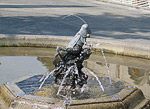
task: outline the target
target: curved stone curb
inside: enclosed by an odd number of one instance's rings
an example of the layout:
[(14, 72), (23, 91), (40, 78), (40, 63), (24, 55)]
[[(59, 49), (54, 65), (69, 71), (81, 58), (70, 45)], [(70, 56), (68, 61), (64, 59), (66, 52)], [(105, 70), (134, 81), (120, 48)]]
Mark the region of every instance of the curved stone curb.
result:
[[(16, 35), (9, 37), (9, 35), (0, 35), (0, 47), (54, 47), (61, 46), (65, 47), (72, 38), (73, 37), (58, 36), (40, 35)], [(148, 45), (138, 44), (129, 42), (125, 42), (113, 40), (109, 40), (99, 39), (90, 38), (89, 40), (88, 38), (88, 42), (92, 42), (93, 44), (100, 43), (104, 51), (105, 52), (117, 54), (121, 55), (137, 57), (141, 58), (150, 59), (150, 46)], [(100, 46), (96, 46), (98, 47), (93, 47), (93, 50), (98, 51), (100, 51)]]

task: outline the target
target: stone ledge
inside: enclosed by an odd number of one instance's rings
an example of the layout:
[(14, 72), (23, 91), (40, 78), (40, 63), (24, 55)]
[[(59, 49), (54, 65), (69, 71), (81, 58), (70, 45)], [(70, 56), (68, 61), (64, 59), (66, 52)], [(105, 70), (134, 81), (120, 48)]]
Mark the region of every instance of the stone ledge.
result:
[[(19, 35), (12, 37), (7, 36), (3, 35), (0, 35), (0, 47), (54, 47), (61, 46), (65, 47), (72, 38), (73, 37), (69, 37), (61, 36), (62, 37), (57, 36), (41, 35)], [(148, 59), (150, 59), (150, 47), (145, 45), (145, 46), (139, 44), (135, 44), (128, 42), (122, 42), (111, 40), (109, 40), (95, 39), (92, 38), (87, 40), (89, 43), (89, 41), (93, 43), (100, 43), (103, 48), (104, 52), (112, 53), (122, 55), (136, 57)], [(97, 47), (93, 47), (93, 50), (98, 51), (100, 51), (101, 48), (98, 45)]]

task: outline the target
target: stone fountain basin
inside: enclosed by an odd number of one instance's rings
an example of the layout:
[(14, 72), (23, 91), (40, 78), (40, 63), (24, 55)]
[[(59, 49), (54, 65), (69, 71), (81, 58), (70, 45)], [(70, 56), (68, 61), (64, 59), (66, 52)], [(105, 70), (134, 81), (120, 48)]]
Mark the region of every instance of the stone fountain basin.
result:
[[(98, 98), (92, 98), (80, 100), (70, 100), (70, 101), (52, 98), (44, 97), (30, 94), (24, 91), (18, 84), (19, 83), (26, 80), (30, 80), (30, 78), (37, 76), (39, 76), (36, 74), (32, 74), (22, 77), (10, 82), (8, 82), (0, 87), (0, 106), (2, 109), (13, 108), (17, 109), (24, 108), (29, 108), (27, 109), (34, 108), (46, 109), (53, 108), (59, 108), (79, 109), (77, 108), (82, 109), (86, 108), (87, 109), (91, 108), (110, 109), (130, 109), (137, 108), (135, 109), (144, 108), (149, 108), (150, 101), (144, 97), (144, 96), (141, 90), (135, 87), (130, 85), (131, 84), (125, 83), (125, 85), (126, 87), (119, 92), (110, 96), (106, 96)], [(118, 79), (114, 78), (111, 79), (114, 81), (118, 81)]]

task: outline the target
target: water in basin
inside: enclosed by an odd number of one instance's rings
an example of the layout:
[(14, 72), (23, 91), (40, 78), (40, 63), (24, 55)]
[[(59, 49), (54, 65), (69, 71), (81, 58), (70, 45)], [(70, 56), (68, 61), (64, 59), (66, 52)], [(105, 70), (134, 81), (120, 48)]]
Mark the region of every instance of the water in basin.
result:
[[(109, 80), (107, 71), (104, 60), (100, 52), (96, 52), (91, 55), (91, 57), (84, 63), (85, 65), (84, 66), (97, 74), (105, 89), (105, 93), (98, 87), (98, 83), (95, 78), (91, 75), (89, 76), (88, 83), (84, 90), (82, 94), (75, 91), (70, 92), (72, 100), (73, 99), (81, 99), (94, 98), (102, 96), (110, 96), (120, 91), (124, 88), (125, 88), (124, 82), (127, 82), (141, 89), (146, 97), (150, 99), (149, 89), (150, 91), (150, 61), (145, 59), (135, 58), (131, 57), (119, 56), (105, 53), (105, 55), (107, 59), (110, 71), (111, 78), (116, 78), (120, 80), (121, 81), (112, 81), (112, 85), (109, 85)], [(31, 47), (26, 48), (16, 47), (18, 48), (12, 47), (1, 47), (0, 50), (0, 81), (0, 85), (4, 84), (6, 82), (11, 81), (15, 79), (32, 73), (39, 74), (31, 78), (30, 77), (31, 82), (26, 83), (26, 81), (18, 82), (17, 85), (27, 94), (33, 94), (41, 96), (59, 98), (64, 99), (64, 97), (57, 97), (56, 95), (58, 88), (58, 86), (54, 84), (54, 77), (52, 76), (48, 79), (42, 89), (38, 90), (39, 84), (40, 86), (39, 79), (43, 76), (40, 74), (43, 74), (47, 72), (50, 72), (54, 67), (52, 63), (55, 53), (55, 49), (47, 48), (29, 48)], [(61, 92), (62, 95), (66, 93), (67, 92)], [(32, 84), (32, 82), (36, 83), (37, 84)], [(31, 90), (26, 90), (29, 89)], [(56, 90), (51, 90), (54, 89)]]

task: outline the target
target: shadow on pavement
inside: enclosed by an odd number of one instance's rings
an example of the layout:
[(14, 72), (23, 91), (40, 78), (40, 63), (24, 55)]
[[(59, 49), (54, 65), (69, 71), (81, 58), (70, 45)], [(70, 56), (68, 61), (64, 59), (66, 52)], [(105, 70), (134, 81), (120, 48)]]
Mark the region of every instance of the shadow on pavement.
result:
[[(14, 17), (0, 17), (0, 34), (20, 34), (39, 35), (47, 35), (66, 36), (74, 36), (76, 32), (80, 29), (80, 27), (83, 23), (80, 19), (76, 19), (78, 18), (72, 16), (67, 18), (63, 20), (61, 19), (63, 16), (56, 17), (42, 16), (18, 16)], [(88, 22), (90, 26), (92, 31), (92, 35), (96, 38), (105, 37), (117, 39), (143, 39), (150, 40), (150, 35), (149, 37), (150, 31), (150, 19), (147, 15), (140, 17), (132, 17), (119, 15), (115, 15), (110, 13), (104, 13), (101, 15), (91, 15), (79, 13), (78, 15)]]

